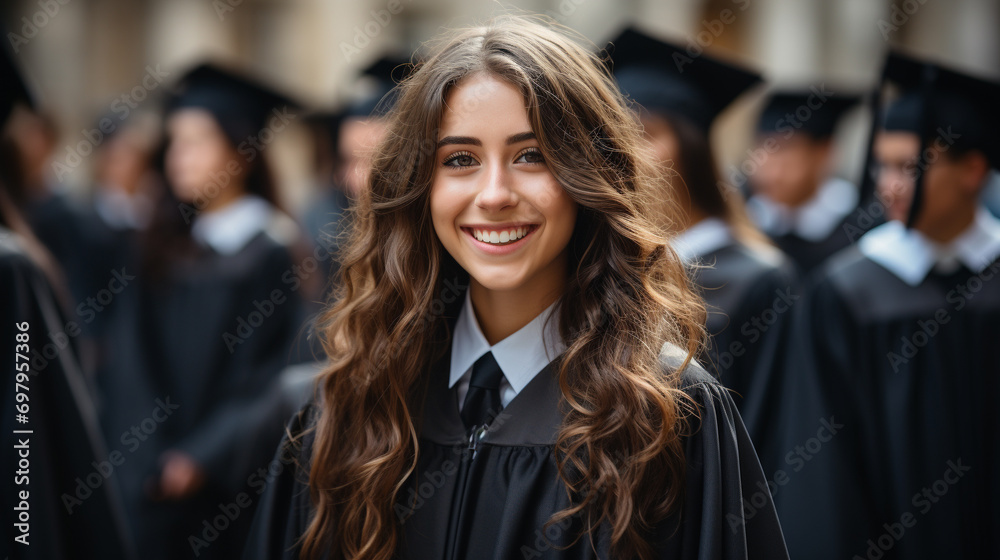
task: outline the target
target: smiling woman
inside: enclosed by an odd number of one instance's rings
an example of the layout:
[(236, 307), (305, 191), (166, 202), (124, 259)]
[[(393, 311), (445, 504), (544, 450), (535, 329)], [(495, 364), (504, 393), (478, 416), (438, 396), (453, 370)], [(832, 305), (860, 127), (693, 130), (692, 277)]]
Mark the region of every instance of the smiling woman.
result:
[[(600, 60), (560, 28), (522, 17), (503, 17), (483, 26), (447, 34), (403, 83), (358, 208), (342, 268), (342, 287), (323, 319), (329, 367), (318, 383), (317, 399), (293, 421), (287, 442), (300, 459), (264, 493), (247, 558), (786, 558), (785, 548), (769, 496), (754, 496), (762, 506), (744, 518), (744, 497), (766, 485), (749, 440), (729, 395), (690, 358), (702, 346), (704, 309), (688, 287), (682, 264), (644, 214), (659, 179), (637, 123)], [(434, 296), (451, 284), (469, 285), (464, 297), (447, 307)]]

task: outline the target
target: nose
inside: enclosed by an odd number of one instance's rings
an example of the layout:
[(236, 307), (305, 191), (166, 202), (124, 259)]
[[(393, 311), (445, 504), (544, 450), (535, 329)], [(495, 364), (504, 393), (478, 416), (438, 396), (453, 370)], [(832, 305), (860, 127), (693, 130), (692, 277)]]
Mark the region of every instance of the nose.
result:
[(482, 184), (476, 198), (476, 205), (486, 211), (495, 212), (516, 204), (517, 199), (510, 183), (511, 179), (509, 170), (502, 165), (493, 165), (488, 168), (488, 172), (483, 174)]

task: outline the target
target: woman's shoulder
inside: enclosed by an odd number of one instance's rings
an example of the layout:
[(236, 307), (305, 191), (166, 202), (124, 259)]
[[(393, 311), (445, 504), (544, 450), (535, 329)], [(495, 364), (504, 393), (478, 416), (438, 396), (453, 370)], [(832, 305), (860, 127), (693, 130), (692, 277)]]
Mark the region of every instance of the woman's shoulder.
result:
[(663, 345), (660, 354), (660, 362), (664, 373), (672, 373), (683, 367), (679, 377), (681, 389), (689, 393), (693, 390), (697, 390), (700, 386), (707, 385), (713, 387), (721, 387), (717, 379), (701, 366), (695, 358), (688, 359), (689, 352), (673, 343), (668, 342)]

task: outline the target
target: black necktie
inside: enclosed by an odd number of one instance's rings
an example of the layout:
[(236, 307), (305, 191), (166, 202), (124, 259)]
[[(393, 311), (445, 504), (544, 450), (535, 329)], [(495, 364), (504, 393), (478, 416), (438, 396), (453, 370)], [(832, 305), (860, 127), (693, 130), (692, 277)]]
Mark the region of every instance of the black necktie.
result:
[(468, 431), (477, 426), (483, 426), (489, 424), (502, 408), (499, 387), (503, 374), (492, 353), (488, 352), (476, 361), (473, 366), (469, 388), (464, 401), (461, 417)]

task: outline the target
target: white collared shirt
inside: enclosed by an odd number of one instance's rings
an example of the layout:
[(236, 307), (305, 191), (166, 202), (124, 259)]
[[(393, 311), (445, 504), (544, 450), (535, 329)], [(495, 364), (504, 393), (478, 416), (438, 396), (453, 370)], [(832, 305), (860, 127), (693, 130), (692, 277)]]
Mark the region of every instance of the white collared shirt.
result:
[(869, 231), (859, 240), (859, 250), (867, 257), (888, 270), (909, 285), (916, 286), (923, 282), (932, 269), (936, 268), (946, 274), (955, 270), (960, 262), (973, 272), (979, 274), (1000, 256), (1000, 220), (994, 217), (984, 208), (980, 207), (972, 224), (961, 234), (950, 242), (944, 245), (932, 241), (916, 230), (907, 228), (900, 221), (891, 221)]
[(514, 398), (537, 374), (566, 349), (558, 330), (558, 299), (526, 325), (491, 347), (480, 329), (471, 301), (471, 295), (467, 292), (463, 306), (455, 326), (452, 342), (449, 388), (457, 384), (459, 408), (463, 405), (471, 378), (472, 366), (478, 358), (491, 351), (503, 373), (500, 388), (501, 406), (506, 407)]
[(691, 264), (698, 261), (701, 257), (728, 245), (734, 241), (729, 227), (723, 219), (711, 217), (702, 220), (675, 236), (671, 241), (671, 245), (685, 264)]
[(857, 186), (843, 179), (831, 178), (822, 184), (812, 198), (797, 208), (791, 208), (760, 195), (752, 196), (747, 203), (747, 212), (758, 227), (772, 237), (792, 233), (807, 241), (818, 242), (827, 238), (848, 214), (852, 212), (857, 205), (859, 195)]
[(222, 255), (231, 255), (241, 251), (259, 232), (271, 230), (279, 213), (272, 205), (262, 198), (254, 195), (245, 195), (217, 211), (200, 213), (195, 219), (191, 232), (195, 240)]

